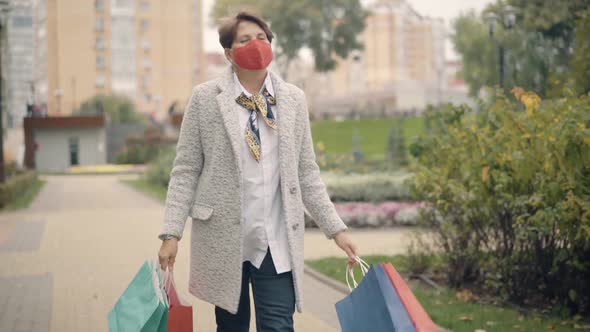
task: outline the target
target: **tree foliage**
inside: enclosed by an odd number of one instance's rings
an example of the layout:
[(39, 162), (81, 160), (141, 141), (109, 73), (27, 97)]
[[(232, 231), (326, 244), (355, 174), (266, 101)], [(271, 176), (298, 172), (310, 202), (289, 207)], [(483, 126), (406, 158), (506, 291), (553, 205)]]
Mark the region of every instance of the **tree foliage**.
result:
[(134, 105), (127, 97), (119, 96), (95, 95), (88, 100), (82, 103), (79, 109), (75, 113), (82, 115), (91, 115), (108, 114), (111, 123), (115, 124), (128, 123), (138, 123), (146, 120), (141, 114), (136, 112)]
[(307, 47), (311, 50), (314, 57), (316, 71), (329, 71), (334, 69), (336, 64), (334, 55), (346, 58), (351, 51), (361, 49), (362, 45), (358, 40), (357, 36), (364, 30), (367, 13), (363, 8), (359, 0), (303, 0), (299, 1), (279, 0), (246, 1), (236, 0), (217, 0), (211, 14), (213, 21), (218, 22), (223, 17), (234, 14), (243, 9), (249, 9), (259, 14), (270, 23), (271, 29), (276, 36), (275, 51), (276, 57), (288, 67), (290, 62), (298, 56), (300, 50)]
[[(476, 95), (482, 87), (499, 85), (499, 47), (503, 47), (505, 52), (504, 71), (504, 83), (502, 87), (506, 93), (514, 86), (520, 86), (537, 92), (544, 96), (557, 89), (561, 92), (563, 84), (554, 85), (552, 81), (563, 80), (569, 76), (571, 55), (577, 47), (574, 38), (576, 18), (582, 10), (590, 6), (590, 0), (571, 0), (557, 1), (499, 0), (489, 6), (480, 14), (469, 12), (458, 17), (453, 23), (455, 32), (452, 38), (455, 48), (465, 62), (461, 74), (469, 85), (471, 94)], [(506, 15), (502, 8), (509, 4), (516, 8), (516, 21), (512, 28), (506, 29), (501, 22), (505, 21)], [(490, 12), (499, 16), (493, 39), (489, 33), (489, 24), (485, 18)]]

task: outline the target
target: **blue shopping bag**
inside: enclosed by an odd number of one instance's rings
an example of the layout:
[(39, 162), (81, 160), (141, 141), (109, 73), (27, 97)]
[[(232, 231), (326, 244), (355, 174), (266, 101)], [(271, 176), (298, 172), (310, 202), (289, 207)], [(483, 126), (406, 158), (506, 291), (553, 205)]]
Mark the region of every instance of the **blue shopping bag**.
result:
[[(369, 267), (363, 261), (361, 268), (365, 274), (361, 282), (357, 285), (353, 278), (355, 288), (343, 299), (335, 304), (342, 332), (415, 332), (415, 329), (401, 301), (389, 279), (381, 265), (373, 265)], [(347, 282), (349, 273), (352, 274), (352, 270), (347, 270)]]
[(160, 267), (158, 262), (154, 260), (147, 260), (141, 267), (131, 282), (108, 314), (108, 324), (110, 332), (167, 332), (168, 305), (166, 293), (164, 289), (164, 274)]

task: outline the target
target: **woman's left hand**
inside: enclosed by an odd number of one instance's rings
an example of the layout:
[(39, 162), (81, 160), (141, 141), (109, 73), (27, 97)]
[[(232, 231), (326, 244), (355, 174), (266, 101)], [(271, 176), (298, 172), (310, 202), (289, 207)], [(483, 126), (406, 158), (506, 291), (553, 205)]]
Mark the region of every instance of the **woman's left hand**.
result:
[(349, 259), (348, 263), (350, 267), (351, 266), (357, 263), (358, 254), (357, 253), (357, 249), (352, 240), (350, 236), (345, 231), (341, 231), (335, 235), (334, 240), (337, 245), (346, 253)]

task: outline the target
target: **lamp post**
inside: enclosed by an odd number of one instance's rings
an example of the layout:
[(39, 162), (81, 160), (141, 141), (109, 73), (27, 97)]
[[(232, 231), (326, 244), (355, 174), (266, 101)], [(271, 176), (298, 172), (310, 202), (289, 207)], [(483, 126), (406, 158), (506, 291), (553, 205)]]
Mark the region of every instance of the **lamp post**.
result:
[(10, 10), (10, 5), (8, 0), (0, 0), (0, 183), (5, 183), (5, 169), (4, 156), (3, 141), (4, 137), (3, 110), (3, 70), (2, 66), (3, 58), (2, 58), (4, 46), (4, 30), (6, 22), (6, 15)]
[[(495, 41), (496, 29), (496, 23), (501, 23), (505, 30), (510, 30), (513, 28), (516, 21), (516, 8), (508, 5), (501, 8), (498, 15), (493, 12), (489, 12), (485, 17), (488, 23), (489, 29), (489, 33), (491, 40)], [(504, 89), (505, 63), (505, 48), (503, 43), (499, 38), (497, 39), (498, 49), (499, 82), (500, 87)]]

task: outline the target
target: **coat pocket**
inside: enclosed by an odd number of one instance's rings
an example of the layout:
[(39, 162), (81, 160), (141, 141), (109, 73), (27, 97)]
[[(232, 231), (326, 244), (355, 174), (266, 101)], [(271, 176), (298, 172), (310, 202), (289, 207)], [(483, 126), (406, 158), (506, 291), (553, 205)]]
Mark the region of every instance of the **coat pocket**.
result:
[(209, 220), (213, 213), (213, 208), (210, 207), (206, 205), (204, 205), (200, 203), (195, 203), (192, 208), (191, 215), (192, 218), (202, 220)]

